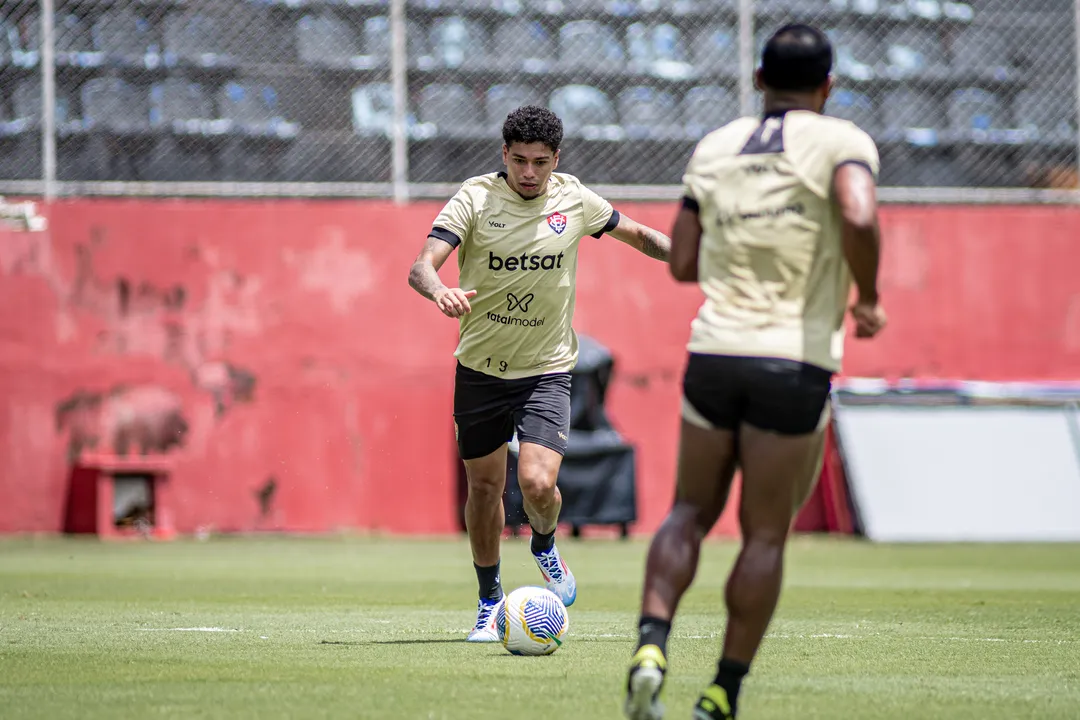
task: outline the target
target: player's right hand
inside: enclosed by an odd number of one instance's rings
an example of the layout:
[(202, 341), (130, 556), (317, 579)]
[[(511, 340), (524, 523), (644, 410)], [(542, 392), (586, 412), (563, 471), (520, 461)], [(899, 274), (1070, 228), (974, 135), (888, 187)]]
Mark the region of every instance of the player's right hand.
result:
[(467, 313), (471, 312), (471, 306), (468, 300), (477, 294), (476, 290), (465, 291), (459, 288), (447, 288), (438, 292), (435, 296), (434, 301), (441, 311), (447, 316), (451, 318), (459, 318)]
[(851, 307), (851, 313), (855, 322), (856, 338), (873, 338), (887, 325), (887, 317), (882, 306), (876, 302), (866, 302), (860, 300)]

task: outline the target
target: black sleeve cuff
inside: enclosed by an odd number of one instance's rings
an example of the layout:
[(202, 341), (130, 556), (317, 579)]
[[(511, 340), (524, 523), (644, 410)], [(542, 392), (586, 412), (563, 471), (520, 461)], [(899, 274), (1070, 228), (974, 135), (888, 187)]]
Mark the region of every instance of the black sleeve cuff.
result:
[(700, 212), (700, 207), (698, 201), (693, 198), (685, 195), (682, 199), (682, 207), (696, 214)]
[(608, 221), (602, 229), (591, 236), (595, 238), (600, 238), (604, 234), (611, 231), (618, 226), (621, 217), (618, 210), (613, 210), (612, 214)]
[(461, 239), (458, 235), (451, 231), (441, 227), (433, 227), (428, 235), (443, 241), (455, 248), (461, 244)]
[(835, 167), (834, 171), (846, 165), (856, 165), (864, 168), (876, 179), (877, 176), (870, 164), (862, 160), (851, 159), (839, 162)]

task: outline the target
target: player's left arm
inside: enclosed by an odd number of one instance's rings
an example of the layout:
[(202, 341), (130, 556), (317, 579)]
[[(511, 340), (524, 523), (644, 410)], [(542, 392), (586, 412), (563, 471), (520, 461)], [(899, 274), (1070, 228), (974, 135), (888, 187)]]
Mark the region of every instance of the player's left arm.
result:
[(620, 213), (615, 227), (608, 231), (611, 236), (650, 257), (658, 260), (665, 261), (669, 259), (672, 246), (672, 240), (662, 233), (635, 221), (624, 214)]
[(672, 235), (669, 269), (673, 278), (680, 282), (693, 283), (698, 282), (698, 265), (702, 228), (699, 216), (699, 207), (696, 201), (687, 195), (683, 200), (675, 220)]

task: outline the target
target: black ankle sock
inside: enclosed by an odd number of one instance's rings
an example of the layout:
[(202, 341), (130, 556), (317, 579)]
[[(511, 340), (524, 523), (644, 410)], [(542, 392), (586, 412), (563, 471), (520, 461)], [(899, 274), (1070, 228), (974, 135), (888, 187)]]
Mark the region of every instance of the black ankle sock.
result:
[(554, 546), (555, 538), (555, 532), (554, 530), (549, 533), (543, 534), (532, 528), (531, 547), (531, 551), (535, 556), (548, 551)]
[(714, 683), (725, 690), (733, 713), (737, 711), (737, 702), (742, 680), (749, 672), (749, 665), (725, 658), (719, 661), (716, 677)]
[(666, 658), (666, 644), (671, 628), (671, 622), (662, 619), (650, 616), (642, 616), (639, 621), (639, 639), (638, 648), (648, 645), (656, 645), (663, 652)]
[(501, 599), (503, 595), (500, 576), (500, 562), (490, 567), (482, 567), (473, 563), (475, 568), (479, 584), (479, 596), (481, 599), (497, 601)]

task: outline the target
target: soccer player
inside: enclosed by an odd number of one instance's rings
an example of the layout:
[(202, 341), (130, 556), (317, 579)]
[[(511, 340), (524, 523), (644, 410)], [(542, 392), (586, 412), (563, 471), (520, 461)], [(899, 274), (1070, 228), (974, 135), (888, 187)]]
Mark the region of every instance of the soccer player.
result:
[[(438, 215), (409, 276), (409, 284), (448, 317), (460, 319), (454, 402), (455, 431), (469, 481), (465, 518), (480, 591), (476, 622), (467, 639), (472, 642), (496, 642), (495, 615), (503, 594), (500, 578), (500, 546), (505, 517), (502, 499), (506, 477), (507, 444), (516, 434), (519, 445), (517, 477), (532, 530), (531, 551), (548, 587), (569, 607), (577, 597), (576, 582), (553, 541), (562, 502), (556, 482), (569, 434), (571, 375), (578, 356), (578, 339), (571, 325), (574, 310), (578, 245), (583, 235), (599, 238), (606, 233), (655, 259), (667, 261), (670, 238), (623, 215), (573, 176), (556, 172), (563, 133), (561, 120), (548, 109), (529, 105), (510, 112), (502, 128), (505, 171), (467, 179)], [(445, 287), (437, 272), (457, 247), (460, 288)]]
[(664, 714), (659, 698), (668, 666), (666, 644), (679, 601), (694, 579), (702, 541), (724, 509), (736, 465), (741, 469), (743, 481), (739, 515), (743, 546), (725, 587), (728, 622), (715, 680), (701, 695), (694, 709), (694, 720), (728, 720), (736, 717), (739, 691), (773, 615), (781, 589), (783, 559), (791, 522), (815, 483), (821, 463), (832, 375), (840, 369), (844, 334), (843, 321), (853, 278), (858, 295), (851, 309), (858, 338), (874, 337), (887, 321), (878, 298), (879, 233), (876, 202), (877, 149), (870, 137), (851, 123), (821, 115), (831, 89), (832, 47), (823, 32), (801, 24), (780, 28), (766, 43), (755, 83), (764, 94), (764, 116), (738, 119), (701, 139), (684, 174), (684, 197), (674, 225), (669, 270), (679, 282), (698, 282), (706, 298), (692, 324), (685, 378), (675, 504), (649, 546), (636, 650), (628, 675), (625, 713), (631, 720), (655, 720)]

